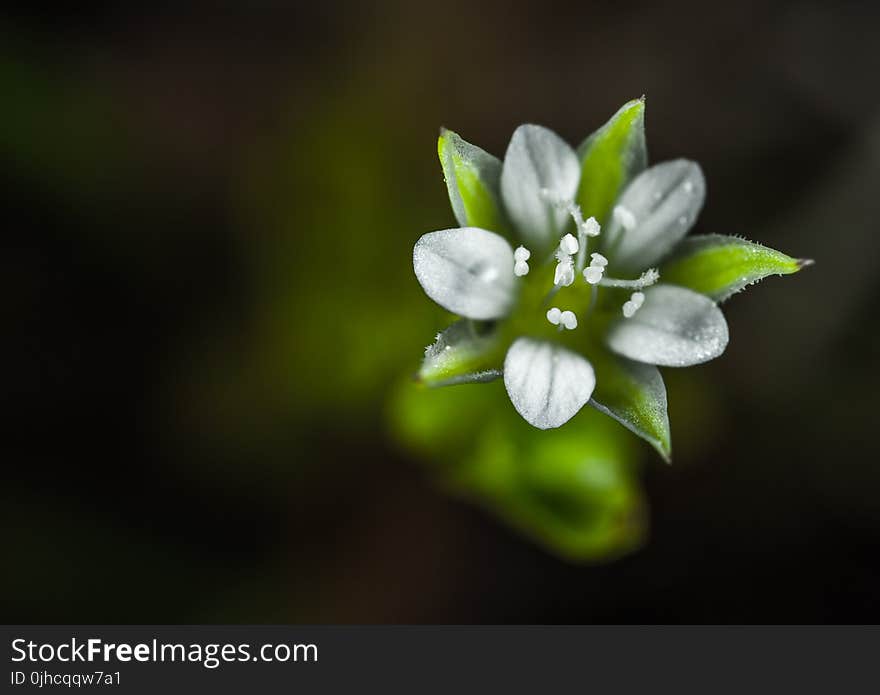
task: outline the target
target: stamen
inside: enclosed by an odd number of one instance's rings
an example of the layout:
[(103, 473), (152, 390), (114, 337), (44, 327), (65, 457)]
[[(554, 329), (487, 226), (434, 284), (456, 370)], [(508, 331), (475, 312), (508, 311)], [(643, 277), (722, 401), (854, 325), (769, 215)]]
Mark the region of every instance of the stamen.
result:
[(514, 252), (514, 272), (516, 276), (521, 277), (529, 273), (529, 266), (527, 262), (531, 255), (530, 251), (521, 244)]
[(557, 257), (558, 263), (555, 270), (554, 280), (554, 284), (560, 286), (570, 286), (574, 281), (575, 275), (573, 262), (570, 256), (563, 253), (557, 252)]
[(583, 230), (586, 236), (593, 237), (600, 236), (601, 228), (595, 217), (591, 216), (580, 226)]
[(600, 226), (594, 216), (584, 220), (580, 206), (576, 204), (570, 199), (563, 199), (550, 189), (542, 188), (540, 194), (545, 200), (558, 209), (567, 211), (574, 221), (579, 234), (594, 237), (600, 234)]
[(552, 307), (546, 314), (547, 320), (552, 324), (558, 326), (560, 331), (564, 329), (573, 330), (578, 326), (576, 315), (570, 310), (562, 311), (557, 307)]
[(622, 311), (625, 318), (630, 318), (640, 309), (644, 302), (646, 296), (641, 292), (634, 292), (628, 301), (623, 304)]
[(559, 247), (561, 251), (562, 251), (570, 256), (578, 252), (579, 246), (578, 241), (572, 234), (568, 233), (561, 239)]
[[(550, 189), (542, 188), (539, 193), (546, 201), (558, 209), (566, 211), (572, 218), (575, 224), (577, 232), (577, 239), (568, 233), (563, 239), (563, 243), (569, 243), (565, 251), (571, 255), (577, 254), (577, 270), (583, 269), (584, 258), (587, 247), (587, 238), (599, 236), (601, 228), (594, 216), (584, 220), (581, 208), (570, 199), (564, 199)], [(576, 243), (564, 242), (569, 238), (573, 239)]]
[(580, 207), (571, 201), (568, 201), (564, 208), (572, 218), (580, 235), (582, 231), (584, 222)]
[(593, 253), (591, 256), (591, 265), (583, 271), (584, 278), (589, 285), (596, 285), (601, 281), (608, 262), (604, 256), (598, 253)]
[(600, 266), (595, 266), (591, 265), (583, 271), (584, 278), (589, 285), (597, 285), (602, 280), (603, 276), (604, 268)]
[(633, 213), (627, 208), (621, 205), (614, 206), (613, 213), (612, 212), (614, 218), (626, 231), (630, 231), (635, 228), (637, 222)]
[(584, 268), (586, 255), (588, 250), (589, 238), (599, 236), (601, 229), (599, 224), (596, 219), (592, 216), (585, 221), (583, 221), (578, 208), (578, 215), (576, 219), (580, 243), (580, 249), (577, 258), (576, 267), (579, 272)]
[(646, 271), (637, 279), (633, 280), (629, 280), (613, 278), (602, 278), (601, 285), (605, 287), (613, 287), (640, 290), (655, 284), (659, 279), (660, 275), (658, 269), (651, 268)]

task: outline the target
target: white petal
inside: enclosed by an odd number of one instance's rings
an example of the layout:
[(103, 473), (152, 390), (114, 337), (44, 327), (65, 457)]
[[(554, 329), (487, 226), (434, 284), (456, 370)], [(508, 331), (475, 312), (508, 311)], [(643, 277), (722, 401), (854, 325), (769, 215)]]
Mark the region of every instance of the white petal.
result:
[(466, 227), (432, 232), (424, 235), (416, 242), (413, 253), (413, 267), (418, 280), (429, 297), (445, 309), (465, 317), (483, 320), (499, 318), (507, 314), (514, 300), (514, 261), (512, 248), (500, 235), (478, 228)]
[(512, 344), (507, 353), (504, 366), (504, 383), (509, 396), (515, 408), (524, 419), (537, 428), (544, 429), (559, 427), (570, 419), (589, 401), (595, 386), (595, 373), (590, 363), (580, 355), (552, 343), (526, 338), (519, 338)]
[(522, 125), (514, 132), (506, 153), (501, 174), (501, 195), (507, 212), (524, 241), (546, 249), (558, 238), (568, 218), (568, 212), (554, 205), (541, 190), (546, 189), (552, 198), (563, 201), (573, 199), (579, 182), (580, 166), (574, 150), (552, 131), (537, 125)]
[(633, 217), (633, 229), (626, 229), (620, 215), (614, 215), (606, 230), (606, 248), (614, 248), (613, 262), (617, 271), (642, 270), (663, 258), (692, 227), (705, 199), (705, 181), (699, 165), (689, 160), (677, 159), (648, 168), (632, 181), (618, 200), (617, 207), (628, 211)]
[(719, 308), (707, 297), (687, 289), (672, 285), (658, 285), (644, 290), (645, 300), (632, 317), (619, 320), (611, 327), (607, 336), (607, 343), (612, 350), (624, 356), (637, 361), (661, 366), (682, 367), (702, 363), (718, 357), (724, 352), (729, 338), (727, 324)]

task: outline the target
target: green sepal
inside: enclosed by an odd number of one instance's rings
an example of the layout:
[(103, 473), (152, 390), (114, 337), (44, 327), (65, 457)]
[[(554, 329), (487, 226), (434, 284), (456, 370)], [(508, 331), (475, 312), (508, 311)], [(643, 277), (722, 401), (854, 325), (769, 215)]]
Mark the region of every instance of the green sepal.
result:
[(647, 166), (647, 153), (644, 128), (645, 100), (641, 98), (627, 103), (614, 114), (609, 121), (586, 139), (579, 147), (577, 152), (581, 165), (581, 177), (576, 199), (585, 218), (594, 216), (601, 225), (606, 222), (615, 200), (626, 185)]
[(500, 201), (500, 179), (502, 164), (499, 159), (463, 139), (453, 131), (442, 129), (438, 141), (438, 152), (446, 183), (450, 200), (456, 219), (462, 227), (471, 226), (501, 233), (507, 232), (509, 227), (505, 219)]
[(417, 375), (418, 380), (428, 386), (441, 386), (457, 384), (490, 381), (501, 376), (500, 367), (504, 356), (497, 351), (499, 340), (493, 324), (463, 319), (454, 323), (437, 335), (434, 342), (426, 348), (424, 359)]
[(667, 463), (671, 457), (671, 438), (667, 407), (666, 388), (661, 374), (655, 366), (636, 362), (612, 354), (605, 350), (594, 350), (589, 357), (596, 372), (597, 384), (590, 405), (621, 423), (626, 428), (649, 443)]
[(785, 275), (794, 273), (813, 261), (796, 259), (778, 251), (741, 238), (714, 234), (687, 238), (681, 242), (673, 256), (660, 267), (661, 281), (683, 286), (703, 294), (718, 302), (724, 301), (732, 295), (770, 275)]

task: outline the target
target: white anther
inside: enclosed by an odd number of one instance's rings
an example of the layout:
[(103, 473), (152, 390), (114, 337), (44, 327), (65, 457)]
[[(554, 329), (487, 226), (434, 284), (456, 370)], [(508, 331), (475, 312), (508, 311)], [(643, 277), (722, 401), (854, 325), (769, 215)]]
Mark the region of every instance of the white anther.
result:
[(598, 222), (595, 217), (591, 217), (584, 221), (581, 227), (586, 236), (595, 237), (600, 235), (601, 228)]
[(630, 318), (638, 311), (645, 301), (645, 296), (643, 292), (637, 291), (631, 294), (630, 300), (629, 300), (623, 304), (622, 311), (625, 318)]
[(562, 237), (559, 246), (560, 250), (569, 255), (577, 254), (579, 247), (578, 240), (571, 234), (569, 233)]
[(546, 315), (547, 319), (551, 324), (555, 325), (559, 325), (561, 320), (562, 313), (558, 307), (554, 307), (547, 311)]
[(605, 267), (592, 265), (583, 270), (583, 275), (587, 283), (591, 285), (597, 285), (602, 279)]
[(633, 213), (627, 208), (624, 206), (618, 205), (613, 208), (613, 217), (626, 231), (630, 231), (636, 227), (636, 219)]
[(570, 286), (574, 281), (575, 275), (573, 262), (570, 256), (562, 254), (561, 256), (557, 254), (558, 263), (555, 270), (554, 280), (554, 284), (558, 286)]
[(608, 263), (608, 259), (599, 253), (591, 253), (591, 261), (590, 265), (596, 267), (605, 267)]
[(519, 277), (527, 275), (529, 271), (529, 266), (527, 262), (523, 260), (517, 260), (514, 265), (514, 274)]
[(530, 251), (526, 248), (521, 245), (514, 251), (514, 257), (515, 261), (519, 262), (523, 262), (528, 260), (531, 255)]
[(560, 322), (566, 329), (571, 330), (575, 329), (578, 324), (577, 319), (575, 315), (572, 311), (566, 310), (561, 313), (560, 318)]

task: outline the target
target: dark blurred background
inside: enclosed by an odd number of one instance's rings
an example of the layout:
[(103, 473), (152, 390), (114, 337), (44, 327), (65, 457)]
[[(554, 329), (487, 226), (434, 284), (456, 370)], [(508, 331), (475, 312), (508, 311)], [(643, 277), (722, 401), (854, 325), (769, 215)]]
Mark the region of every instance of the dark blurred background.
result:
[[(880, 4), (834, 2), (478, 3), (455, 0), (443, 3), (203, 3), (166, 10), (77, 5), (65, 11), (6, 7), (0, 19), (0, 154), (7, 247), (2, 256), (5, 424), (2, 488), (4, 570), (0, 575), (3, 622), (880, 622), (880, 467), (877, 456), (878, 324), (873, 322), (880, 297), (880, 95), (876, 83)], [(751, 288), (725, 305), (733, 339), (722, 360), (668, 377), (675, 460), (667, 467), (646, 447), (638, 447), (649, 528), (640, 548), (615, 560), (581, 565), (562, 560), (480, 508), (447, 494), (418, 457), (397, 442), (387, 414), (390, 395), (413, 369), (443, 319), (411, 276), (411, 247), (421, 233), (454, 225), (436, 155), (437, 130), (443, 124), (500, 156), (516, 124), (539, 121), (576, 144), (627, 100), (646, 93), (648, 146), (652, 161), (683, 155), (703, 164), (710, 194), (696, 231), (738, 234), (818, 263), (806, 272)]]

